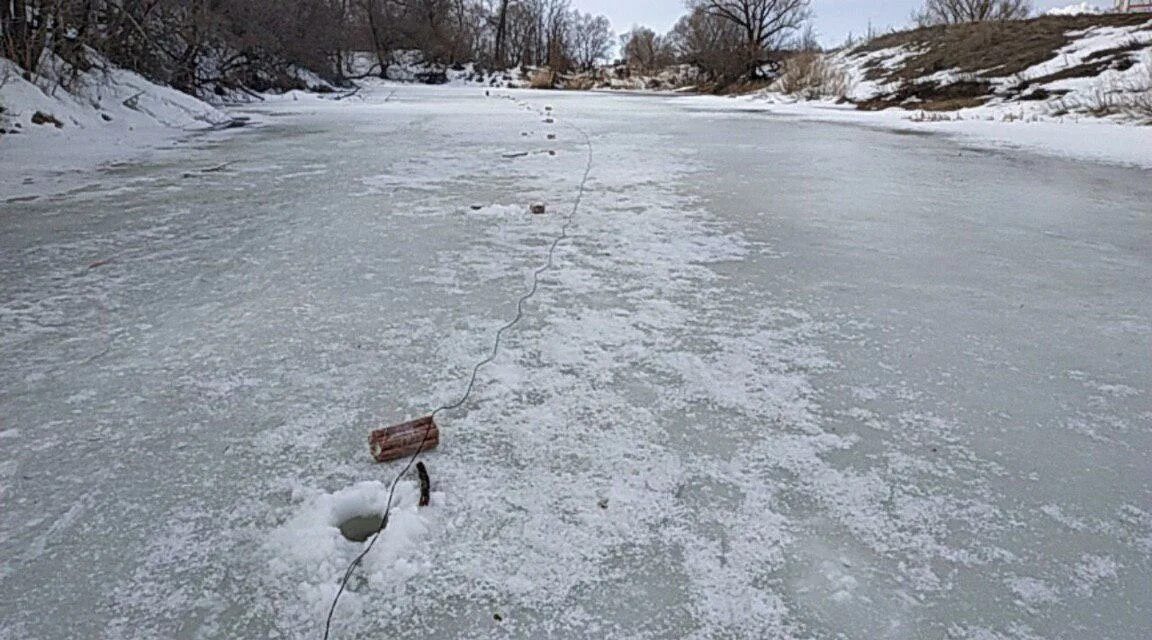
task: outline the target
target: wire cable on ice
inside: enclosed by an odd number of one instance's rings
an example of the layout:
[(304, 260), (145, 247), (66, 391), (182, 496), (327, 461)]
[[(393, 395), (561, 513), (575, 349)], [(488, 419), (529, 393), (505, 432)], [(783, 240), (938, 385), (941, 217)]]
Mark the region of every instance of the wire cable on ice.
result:
[[(472, 368), (468, 381), (463, 393), (457, 401), (437, 407), (431, 415), (434, 420), (441, 412), (457, 410), (468, 401), (475, 387), (479, 372), (485, 366), (491, 363), (498, 355), (504, 335), (522, 321), (525, 316), (525, 306), (538, 292), (542, 275), (554, 267), (555, 254), (559, 245), (570, 236), (569, 231), (583, 201), (593, 164), (594, 151), (590, 136), (584, 129), (564, 121), (565, 126), (577, 132), (583, 137), (587, 152), (587, 160), (573, 204), (558, 235), (554, 238), (548, 249), (546, 261), (532, 273), (532, 286), (517, 300), (515, 316), (496, 331), (490, 353)], [(426, 431), (424, 438), (417, 449), (408, 459), (404, 467), (394, 478), (389, 489), (387, 504), (380, 528), (371, 538), (362, 552), (348, 565), (329, 609), (325, 624), (323, 638), (328, 640), (335, 611), (339, 601), (357, 567), (370, 552), (388, 525), (395, 492), (399, 482), (411, 469), (418, 460), (428, 439), (430, 431)]]

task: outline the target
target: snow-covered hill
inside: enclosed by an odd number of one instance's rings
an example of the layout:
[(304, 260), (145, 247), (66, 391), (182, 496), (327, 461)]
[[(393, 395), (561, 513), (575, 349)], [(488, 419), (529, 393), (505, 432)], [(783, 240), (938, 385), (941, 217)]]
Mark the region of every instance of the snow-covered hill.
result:
[(57, 60), (44, 65), (40, 76), (29, 79), (23, 77), (19, 68), (7, 59), (0, 58), (0, 176), (0, 197), (12, 197), (42, 191), (48, 181), (59, 187), (70, 171), (133, 157), (142, 150), (163, 144), (189, 132), (229, 126), (233, 119), (222, 111), (192, 96), (151, 82), (137, 74), (102, 63), (88, 70), (73, 73)]
[(888, 35), (832, 56), (832, 62), (843, 68), (849, 76), (848, 98), (867, 111), (895, 107), (926, 112), (957, 112), (968, 115), (1025, 118), (1072, 115), (1091, 115), (1121, 119), (1152, 120), (1152, 17), (1136, 15), (1080, 15), (1047, 16), (1028, 21), (935, 27)]
[(223, 112), (200, 100), (171, 88), (157, 85), (132, 72), (105, 65), (72, 74), (59, 64), (45, 66), (43, 74), (30, 80), (23, 77), (18, 66), (0, 57), (0, 104), (3, 108), (4, 135), (33, 135), (47, 132), (65, 135), (70, 129), (117, 131), (159, 127), (187, 129), (222, 125), (230, 119)]

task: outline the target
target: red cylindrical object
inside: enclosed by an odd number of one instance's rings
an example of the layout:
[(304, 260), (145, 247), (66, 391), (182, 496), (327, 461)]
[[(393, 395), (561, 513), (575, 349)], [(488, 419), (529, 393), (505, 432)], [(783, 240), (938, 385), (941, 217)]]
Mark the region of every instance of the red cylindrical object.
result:
[(428, 416), (423, 418), (372, 432), (370, 436), (370, 452), (377, 462), (386, 462), (410, 456), (419, 451), (430, 451), (439, 445), (439, 430), (432, 417)]

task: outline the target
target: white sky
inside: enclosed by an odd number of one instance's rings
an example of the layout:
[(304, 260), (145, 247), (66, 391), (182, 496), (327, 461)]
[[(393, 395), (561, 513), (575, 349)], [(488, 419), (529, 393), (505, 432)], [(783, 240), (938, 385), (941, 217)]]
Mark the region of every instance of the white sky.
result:
[[(870, 21), (874, 28), (881, 31), (890, 26), (906, 26), (913, 11), (920, 4), (920, 0), (813, 0), (817, 29), (825, 45), (839, 44), (849, 32), (859, 35), (866, 32)], [(662, 33), (668, 30), (685, 11), (683, 0), (573, 0), (573, 5), (584, 11), (608, 16), (617, 32), (627, 31), (633, 24), (642, 24)], [(1034, 6), (1043, 9), (1078, 4), (1080, 0), (1034, 0)], [(1095, 5), (1111, 6), (1112, 0), (1096, 0)]]

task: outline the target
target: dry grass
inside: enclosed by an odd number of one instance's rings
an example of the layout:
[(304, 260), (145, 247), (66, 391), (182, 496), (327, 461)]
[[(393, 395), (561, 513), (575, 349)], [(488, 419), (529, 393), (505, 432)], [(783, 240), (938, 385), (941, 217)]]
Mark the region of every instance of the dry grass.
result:
[(774, 81), (759, 79), (746, 79), (736, 82), (704, 83), (698, 86), (701, 93), (710, 93), (716, 95), (741, 95), (753, 93), (767, 89), (771, 87)]
[(901, 107), (923, 111), (950, 111), (981, 106), (991, 98), (991, 85), (987, 81), (970, 78), (947, 84), (941, 84), (934, 82), (905, 83), (895, 91), (858, 104), (858, 108), (865, 110), (881, 110), (893, 107)]
[(1146, 70), (1143, 78), (1123, 84), (1115, 84), (1099, 88), (1092, 94), (1061, 98), (1055, 114), (1079, 113), (1100, 117), (1120, 117), (1147, 125), (1152, 125), (1152, 53), (1145, 55), (1144, 65)]
[(920, 111), (909, 117), (909, 121), (919, 123), (951, 122), (960, 121), (959, 115), (954, 116), (946, 113), (922, 111)]
[(1108, 92), (1100, 91), (1088, 97), (1079, 99), (1073, 104), (1062, 107), (1069, 110), (1099, 117), (1109, 117), (1118, 116), (1147, 125), (1152, 125), (1152, 90), (1145, 90), (1141, 92)]
[(531, 89), (555, 89), (557, 82), (557, 74), (553, 71), (546, 68), (534, 71), (529, 78), (529, 84)]
[(849, 80), (844, 70), (830, 63), (824, 55), (817, 53), (799, 53), (788, 58), (783, 62), (781, 75), (772, 86), (773, 89), (805, 99), (842, 98), (849, 92)]
[(561, 88), (569, 90), (586, 91), (596, 88), (596, 82), (594, 78), (587, 74), (578, 74), (570, 76), (562, 76), (560, 79)]
[[(878, 37), (857, 49), (862, 52), (902, 46), (921, 51), (907, 60), (898, 68), (890, 71), (876, 66), (867, 74), (866, 79), (892, 81), (913, 79), (941, 71), (954, 70), (986, 77), (1004, 77), (1014, 75), (1051, 58), (1054, 52), (1072, 42), (1074, 38), (1068, 33), (1103, 26), (1132, 26), (1146, 24), (1149, 19), (1147, 14), (1107, 14), (1074, 16), (1048, 16), (1022, 21), (989, 22), (927, 27)], [(1100, 58), (1085, 62), (1108, 65), (1113, 59), (1128, 52), (1122, 48), (1113, 52), (1101, 53)], [(1086, 67), (1083, 75), (1090, 75), (1093, 70)]]
[[(929, 111), (953, 110), (978, 106), (991, 99), (993, 90), (990, 79), (1017, 77), (999, 96), (1008, 100), (1044, 100), (1062, 95), (1062, 91), (1046, 90), (1042, 86), (1062, 79), (1095, 77), (1107, 70), (1124, 71), (1135, 66), (1139, 52), (1148, 47), (1147, 43), (1134, 39), (1112, 49), (1094, 52), (1079, 63), (1040, 78), (1024, 79), (1021, 72), (1052, 59), (1060, 49), (1072, 43), (1080, 32), (1096, 27), (1115, 27), (1145, 25), (1150, 21), (1147, 14), (1110, 14), (1074, 16), (1047, 16), (1030, 20), (934, 26), (880, 36), (859, 47), (856, 54), (897, 47), (917, 52), (893, 68), (886, 68), (878, 58), (866, 69), (865, 79), (894, 84), (897, 88), (862, 104), (860, 108), (869, 110), (899, 107)], [(921, 80), (926, 76), (945, 71), (959, 73), (962, 81), (944, 84)]]

